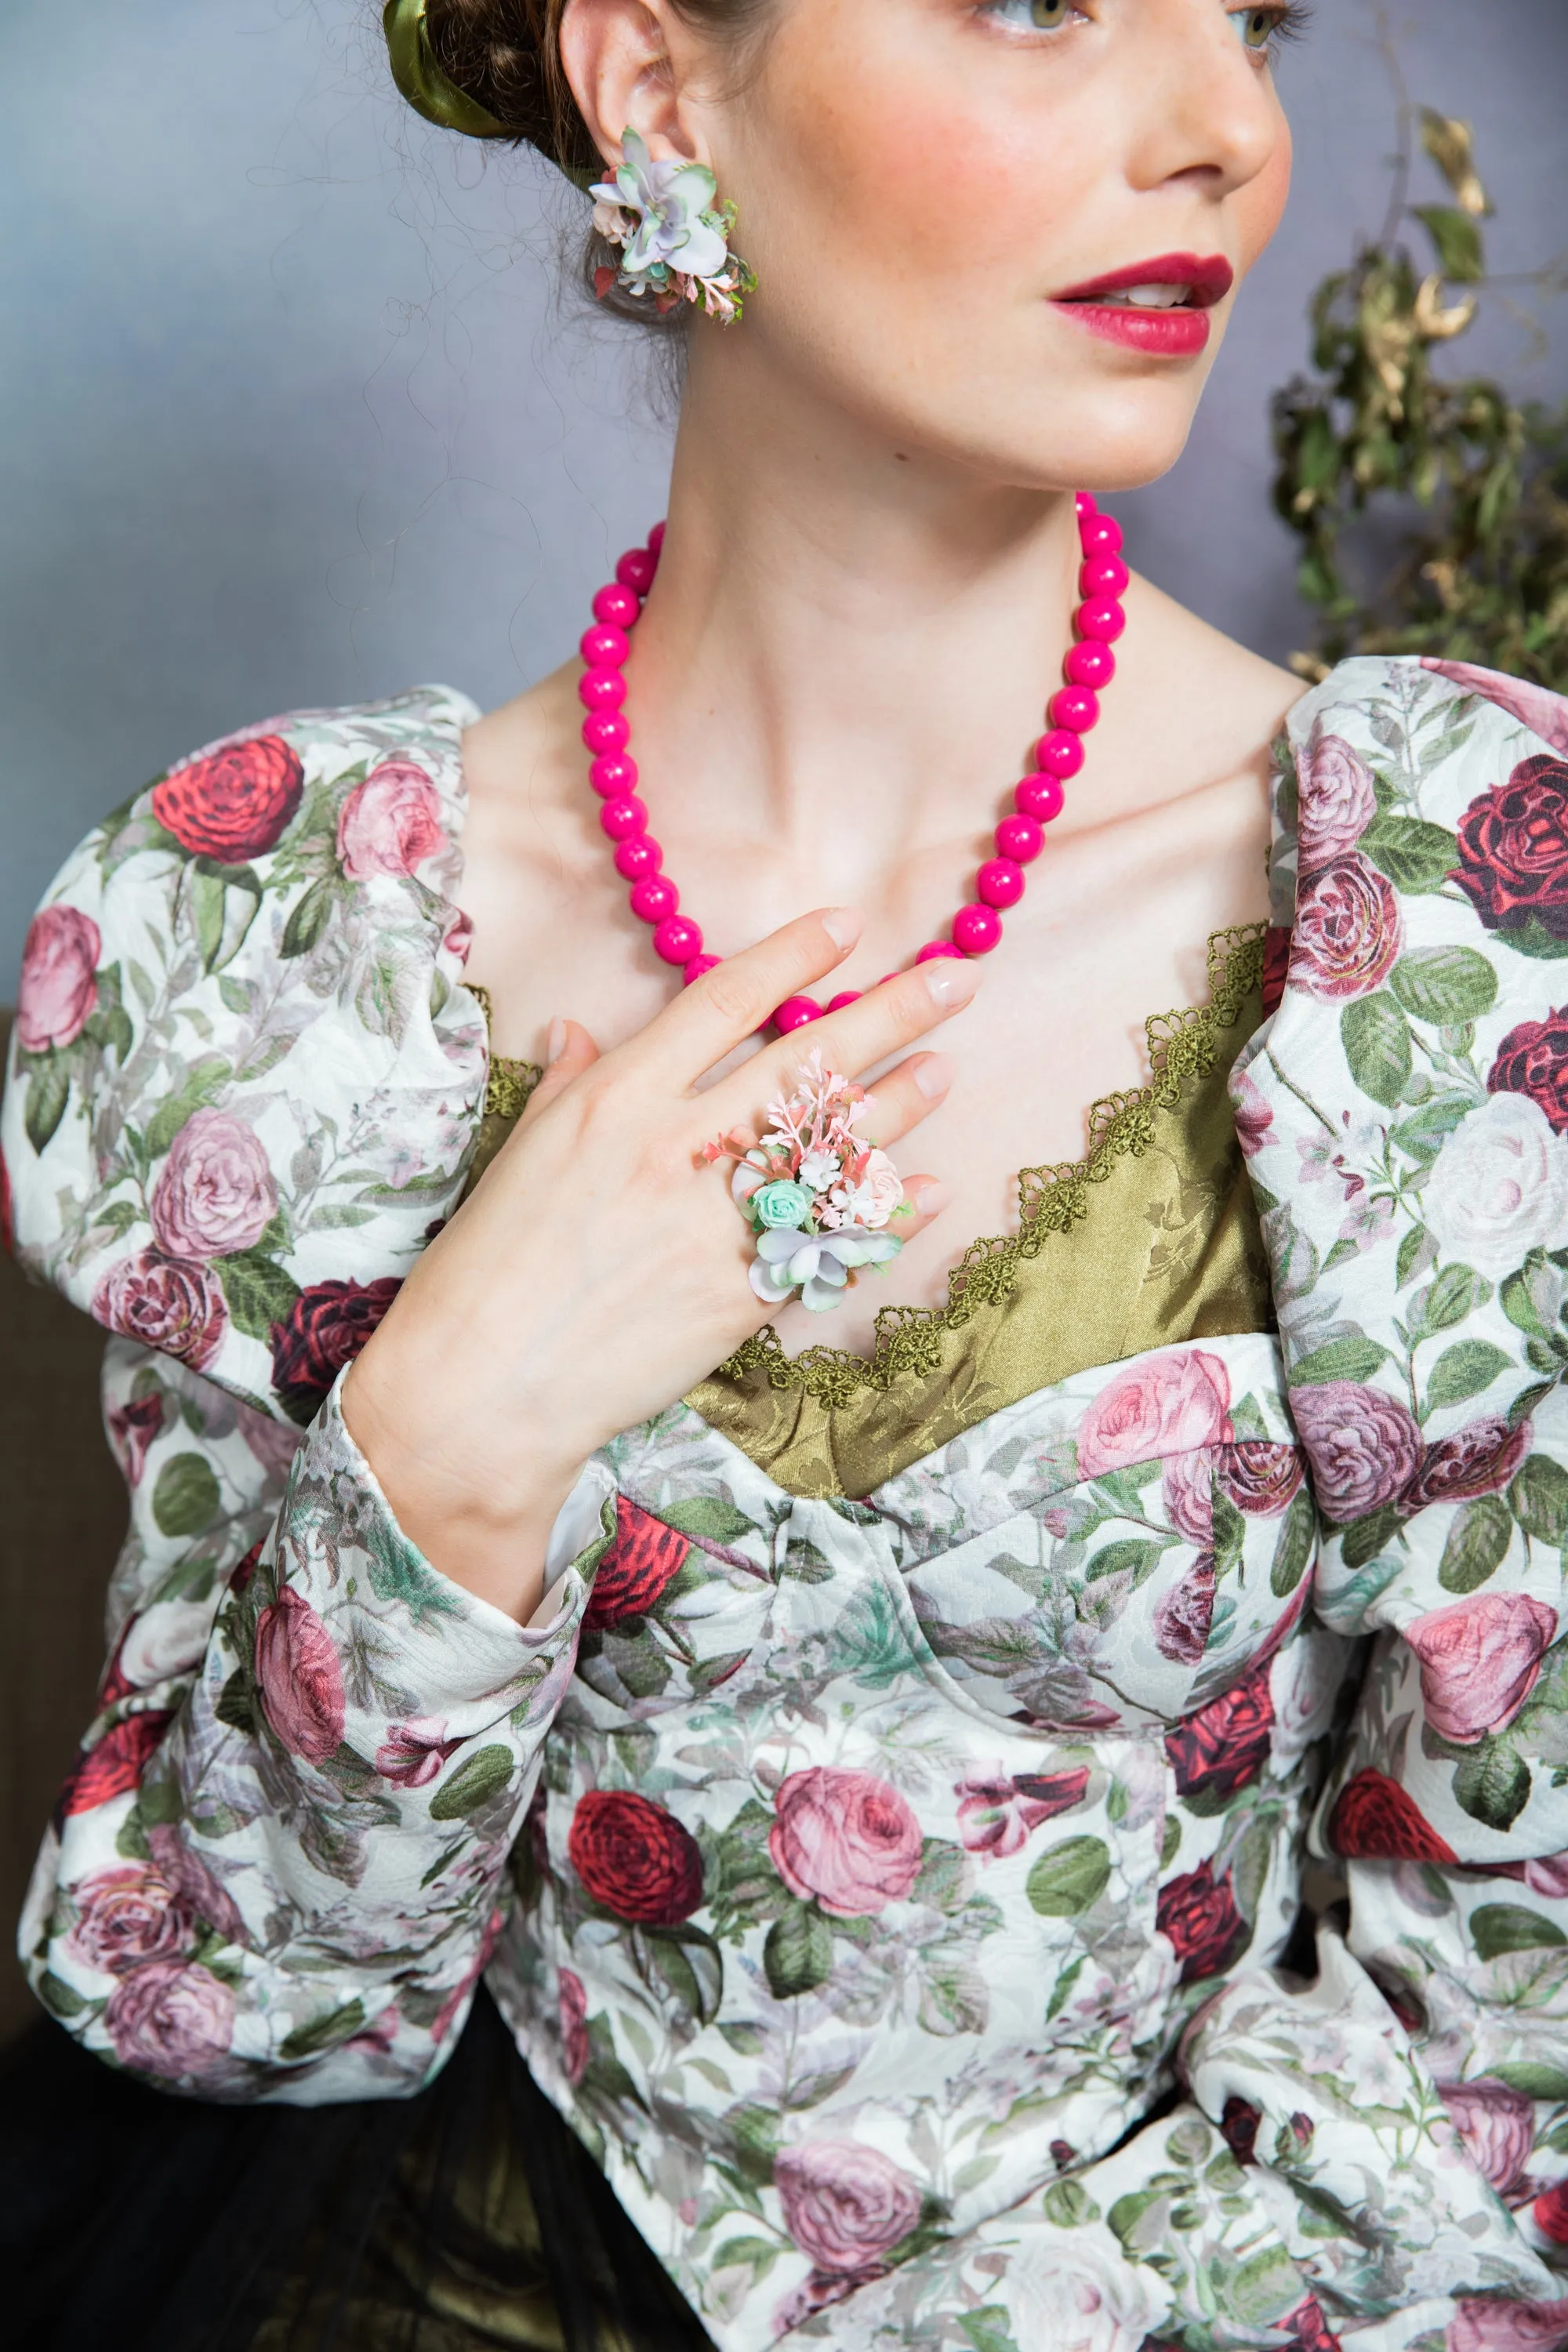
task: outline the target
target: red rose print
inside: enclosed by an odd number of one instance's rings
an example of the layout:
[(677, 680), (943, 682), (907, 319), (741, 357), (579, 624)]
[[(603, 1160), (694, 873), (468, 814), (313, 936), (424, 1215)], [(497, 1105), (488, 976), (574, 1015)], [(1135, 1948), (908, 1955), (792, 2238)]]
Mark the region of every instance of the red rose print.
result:
[(1342, 2352), (1342, 2339), (1328, 2329), (1322, 2311), (1315, 2297), (1310, 2295), (1279, 2325), (1291, 2331), (1284, 2352)]
[(1262, 974), (1262, 1009), (1266, 1017), (1271, 1016), (1278, 1009), (1283, 998), (1288, 978), (1291, 937), (1290, 929), (1271, 924), (1265, 932)]
[(1420, 1861), (1453, 1864), (1458, 1857), (1429, 1823), (1400, 1784), (1370, 1767), (1356, 1773), (1342, 1789), (1332, 1810), (1328, 1834), (1331, 1848), (1344, 1858)]
[(226, 1308), (219, 1282), (204, 1265), (148, 1251), (113, 1265), (99, 1286), (90, 1308), (95, 1320), (125, 1336), (202, 1370), (220, 1348), (227, 1327)]
[(903, 1796), (887, 1781), (863, 1772), (818, 1766), (788, 1776), (774, 1794), (776, 1818), (769, 1836), (769, 1850), (775, 1868), (792, 1892), (804, 1900), (816, 1899), (825, 1912), (842, 1917), (871, 1916), (909, 1895), (921, 1865), (921, 1830)]
[(1458, 1744), (1472, 1744), (1512, 1722), (1539, 1679), (1542, 1654), (1557, 1635), (1557, 1612), (1532, 1596), (1520, 1593), (1479, 1594), (1422, 1616), (1405, 1628), (1405, 1639), (1420, 1660), (1423, 1700), (1427, 1721), (1441, 1738)]
[(16, 1041), (26, 1053), (40, 1053), (71, 1045), (79, 1034), (96, 1004), (96, 967), (101, 948), (100, 929), (88, 915), (69, 906), (57, 904), (44, 908), (32, 919), (24, 945), (16, 1019)]
[(1229, 1691), (1174, 1726), (1165, 1734), (1164, 1746), (1179, 1794), (1185, 1796), (1205, 1793), (1226, 1801), (1256, 1779), (1268, 1757), (1275, 1717), (1270, 1687), (1270, 1665), (1266, 1663)]
[(340, 1662), (331, 1635), (321, 1618), (300, 1594), (285, 1586), (276, 1601), (260, 1612), (255, 1633), (255, 1670), (265, 1711), (276, 1735), (289, 1752), (318, 1766), (329, 1760), (343, 1738), (345, 1720), (345, 1696)]
[(387, 1740), (375, 1750), (375, 1768), (382, 1777), (402, 1786), (421, 1787), (435, 1780), (450, 1756), (463, 1744), (460, 1737), (450, 1737), (446, 1717), (413, 1717), (389, 1726)]
[(1472, 1424), (1429, 1446), (1414, 1478), (1399, 1496), (1400, 1509), (1413, 1512), (1430, 1503), (1471, 1499), (1506, 1488), (1531, 1449), (1533, 1424), (1528, 1418), (1511, 1431), (1502, 1416), (1492, 1416)]
[(1156, 1911), (1156, 1927), (1170, 1942), (1182, 1965), (1180, 1981), (1185, 1985), (1219, 1973), (1236, 1958), (1250, 1933), (1235, 1903), (1228, 1873), (1215, 1879), (1207, 1860), (1195, 1870), (1174, 1878), (1161, 1890)]
[(1545, 1021), (1529, 1021), (1517, 1025), (1502, 1039), (1487, 1078), (1488, 1091), (1521, 1093), (1539, 1104), (1557, 1135), (1568, 1134), (1568, 1006), (1552, 1011)]
[(272, 849), (297, 812), (302, 793), (303, 768), (299, 756), (284, 738), (273, 734), (230, 745), (174, 772), (153, 789), (152, 806), (155, 818), (186, 852), (237, 866)]
[(305, 1288), (293, 1302), (287, 1320), (272, 1325), (268, 1336), (273, 1362), (275, 1390), (283, 1407), (297, 1423), (311, 1421), (342, 1368), (357, 1356), (386, 1314), (401, 1286), (398, 1277), (381, 1276), (363, 1286), (353, 1280), (326, 1280)]
[(1532, 2217), (1542, 2233), (1555, 2244), (1568, 2244), (1568, 2179), (1558, 2182), (1534, 2200), (1531, 2208)]
[(633, 1791), (591, 1790), (578, 1801), (566, 1843), (569, 1860), (591, 1899), (622, 1920), (650, 1925), (675, 1925), (692, 1916), (703, 1900), (703, 1873), (700, 1851), (688, 1830), (667, 1810)]
[(1287, 1443), (1265, 1440), (1246, 1440), (1217, 1449), (1216, 1468), (1220, 1487), (1241, 1511), (1250, 1516), (1271, 1517), (1282, 1513), (1302, 1482), (1303, 1469), (1300, 1449)]
[(1263, 2119), (1259, 2109), (1235, 2095), (1226, 2099), (1220, 2121), (1221, 2132), (1237, 2163), (1245, 2167), (1256, 2163), (1255, 2147), (1258, 2131)]
[(1044, 1775), (1012, 1776), (1000, 1765), (990, 1769), (972, 1769), (956, 1786), (957, 1813), (961, 1840), (967, 1851), (998, 1856), (1019, 1851), (1036, 1827), (1080, 1803), (1089, 1783), (1089, 1767), (1080, 1767)]
[(1498, 786), (1470, 803), (1458, 827), (1460, 864), (1452, 875), (1471, 900), (1484, 927), (1502, 932), (1524, 928), (1534, 918), (1551, 936), (1568, 939), (1568, 764), (1543, 753), (1526, 760), (1514, 770), (1507, 784)]
[(683, 1567), (690, 1548), (685, 1538), (622, 1496), (616, 1496), (617, 1534), (601, 1559), (583, 1621), (584, 1631), (607, 1627), (647, 1613)]
[(173, 1718), (173, 1710), (148, 1710), (131, 1715), (110, 1727), (91, 1748), (83, 1750), (65, 1782), (57, 1805), (57, 1818), (61, 1820), (88, 1811), (139, 1786), (149, 1762), (158, 1749)]
[(1360, 996), (1382, 986), (1398, 959), (1402, 945), (1402, 928), (1396, 898), (1387, 879), (1358, 853), (1352, 853), (1302, 879), (1299, 889), (1291, 970), (1292, 978), (1320, 998), (1336, 1001)]
[(558, 1975), (558, 2013), (563, 2069), (574, 2086), (580, 2083), (588, 2064), (591, 2053), (586, 2024), (586, 1993), (580, 1978), (571, 1969), (562, 1969)]
[(131, 1401), (123, 1407), (111, 1409), (106, 1418), (110, 1443), (123, 1475), (132, 1488), (140, 1484), (149, 1449), (163, 1428), (166, 1399), (161, 1388)]
[(1212, 1622), (1215, 1597), (1215, 1573), (1211, 1557), (1200, 1559), (1156, 1604), (1152, 1620), (1155, 1643), (1162, 1655), (1173, 1661), (1194, 1666), (1204, 1657)]

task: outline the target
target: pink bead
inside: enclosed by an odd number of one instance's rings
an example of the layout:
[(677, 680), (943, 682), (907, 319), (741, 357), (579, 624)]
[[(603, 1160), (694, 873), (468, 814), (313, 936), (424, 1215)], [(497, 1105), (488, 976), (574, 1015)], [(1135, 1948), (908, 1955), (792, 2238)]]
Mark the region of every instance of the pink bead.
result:
[(1081, 593), (1085, 597), (1105, 596), (1119, 597), (1129, 585), (1130, 572), (1121, 559), (1115, 554), (1095, 555), (1081, 564), (1079, 577)]
[[(661, 551), (666, 531), (666, 523), (661, 520), (652, 527), (647, 534), (647, 546), (649, 552), (657, 559)], [(717, 961), (715, 958), (710, 961)]]
[(579, 653), (588, 668), (606, 667), (620, 668), (630, 655), (630, 638), (620, 627), (596, 625), (584, 632), (579, 642)]
[(603, 625), (619, 626), (624, 632), (635, 625), (640, 611), (639, 600), (627, 586), (611, 583), (598, 589), (593, 600), (592, 610), (596, 620)]
[(952, 932), (954, 941), (964, 955), (975, 956), (990, 952), (999, 943), (1002, 934), (1001, 919), (994, 908), (985, 904), (972, 902), (961, 908), (953, 919)]
[(1069, 730), (1080, 735), (1092, 730), (1099, 718), (1098, 699), (1090, 690), (1077, 687), (1064, 687), (1053, 696), (1047, 709), (1047, 714), (1056, 728)]
[(1074, 615), (1075, 625), (1083, 638), (1114, 643), (1125, 630), (1125, 614), (1120, 603), (1113, 599), (1094, 599), (1081, 604)]
[(1036, 744), (1034, 753), (1037, 768), (1062, 779), (1069, 778), (1080, 771), (1085, 757), (1080, 739), (1075, 734), (1058, 729), (1042, 737)]
[(985, 861), (979, 869), (976, 880), (977, 898), (988, 906), (996, 908), (1006, 908), (1017, 903), (1024, 895), (1026, 878), (1020, 866), (1009, 858), (1003, 856)]
[(605, 801), (601, 803), (600, 821), (602, 829), (610, 839), (618, 842), (647, 831), (647, 813), (645, 803), (637, 796), (629, 794)]
[(625, 701), (626, 691), (626, 679), (618, 668), (601, 667), (586, 669), (578, 681), (579, 700), (590, 712), (616, 711)]
[[(951, 940), (933, 940), (924, 944), (918, 951), (915, 961), (917, 964), (936, 959), (962, 957), (962, 950)], [(888, 975), (889, 979), (900, 976), (896, 973)]]
[(666, 918), (655, 929), (652, 941), (656, 953), (666, 962), (683, 967), (702, 952), (702, 935), (699, 925), (684, 916), (676, 915)]
[(582, 740), (590, 752), (595, 755), (620, 752), (629, 741), (629, 724), (621, 710), (601, 710), (590, 713), (584, 720), (581, 730)]
[(1120, 526), (1112, 516), (1098, 512), (1094, 517), (1080, 526), (1080, 542), (1086, 558), (1097, 555), (1120, 553), (1122, 544), (1122, 534)]
[(823, 1008), (815, 999), (805, 995), (794, 995), (778, 1006), (773, 1015), (773, 1025), (781, 1035), (791, 1034), (822, 1018)]
[(1020, 814), (1041, 824), (1048, 824), (1060, 813), (1064, 798), (1062, 782), (1058, 775), (1043, 771), (1024, 778), (1015, 789), (1015, 802)]
[(634, 915), (652, 926), (677, 913), (679, 901), (679, 888), (669, 878), (660, 874), (653, 874), (637, 882), (629, 893), (629, 906)]
[(589, 780), (593, 790), (602, 798), (611, 798), (634, 792), (638, 780), (637, 762), (627, 755), (611, 753), (595, 759), (590, 766)]
[(1098, 511), (1095, 500), (1092, 494), (1081, 491), (1076, 494), (1075, 503), (1077, 515), (1080, 521), (1092, 518)]
[(1000, 855), (1021, 866), (1034, 861), (1043, 851), (1045, 837), (1041, 824), (1031, 815), (1015, 814), (1003, 819), (995, 830), (995, 844)]
[(1064, 673), (1069, 683), (1100, 691), (1109, 685), (1115, 674), (1115, 657), (1107, 645), (1092, 638), (1087, 638), (1070, 647), (1064, 662)]
[(706, 972), (717, 967), (721, 960), (710, 954), (702, 953), (691, 958), (684, 967), (682, 976), (684, 985), (689, 986)]
[(623, 554), (616, 567), (616, 581), (641, 597), (646, 595), (652, 583), (657, 567), (657, 559), (645, 548), (635, 548)]
[(662, 865), (662, 848), (657, 840), (646, 833), (637, 833), (619, 839), (613, 859), (616, 870), (627, 882), (640, 882), (658, 873)]
[(826, 1010), (831, 1013), (846, 1007), (860, 999), (861, 992), (851, 990), (846, 990), (838, 992), (830, 999)]

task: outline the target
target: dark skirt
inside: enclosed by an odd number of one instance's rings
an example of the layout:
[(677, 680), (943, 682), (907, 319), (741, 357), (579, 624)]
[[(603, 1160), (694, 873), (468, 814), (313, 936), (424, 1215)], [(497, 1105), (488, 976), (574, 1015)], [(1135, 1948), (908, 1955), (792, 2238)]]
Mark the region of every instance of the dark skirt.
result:
[(498, 2011), (482, 1990), (454, 2054), (438, 2080), (416, 2098), (317, 2107), (220, 2108), (157, 2093), (84, 2053), (57, 2025), (41, 2021), (0, 2059), (0, 2262), (7, 2339), (36, 2352), (711, 2352), (709, 2338), (619, 2205), (597, 2167), (532, 2082)]

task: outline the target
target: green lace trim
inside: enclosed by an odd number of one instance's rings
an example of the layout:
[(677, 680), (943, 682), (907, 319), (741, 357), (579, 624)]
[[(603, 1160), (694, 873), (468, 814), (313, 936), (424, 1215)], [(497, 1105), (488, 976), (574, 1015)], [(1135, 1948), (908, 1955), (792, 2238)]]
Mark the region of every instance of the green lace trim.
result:
[[(496, 1055), (490, 1052), (483, 1117), (497, 1117), (510, 1123), (518, 1120), (542, 1075), (542, 1065)], [(493, 1028), (493, 1009), (489, 991), (480, 984), (468, 983), (469, 992), (482, 1007), (488, 1036)]]
[(774, 1390), (800, 1388), (829, 1410), (844, 1407), (864, 1388), (886, 1391), (905, 1376), (929, 1377), (940, 1370), (947, 1337), (1014, 1289), (1021, 1262), (1037, 1257), (1048, 1235), (1070, 1230), (1089, 1214), (1091, 1186), (1105, 1182), (1124, 1155), (1142, 1156), (1153, 1139), (1155, 1116), (1174, 1107), (1193, 1079), (1209, 1074), (1217, 1057), (1219, 1032), (1234, 1028), (1247, 998), (1261, 983), (1264, 923), (1229, 927), (1210, 937), (1207, 958), (1209, 1003), (1151, 1017), (1145, 1024), (1151, 1076), (1147, 1086), (1100, 1098), (1089, 1113), (1089, 1153), (1079, 1161), (1026, 1169), (1018, 1174), (1019, 1229), (1012, 1235), (976, 1239), (949, 1275), (949, 1304), (940, 1310), (891, 1305), (878, 1311), (874, 1350), (869, 1356), (821, 1345), (787, 1357), (772, 1325), (752, 1337), (719, 1367), (717, 1376), (735, 1379), (761, 1368)]

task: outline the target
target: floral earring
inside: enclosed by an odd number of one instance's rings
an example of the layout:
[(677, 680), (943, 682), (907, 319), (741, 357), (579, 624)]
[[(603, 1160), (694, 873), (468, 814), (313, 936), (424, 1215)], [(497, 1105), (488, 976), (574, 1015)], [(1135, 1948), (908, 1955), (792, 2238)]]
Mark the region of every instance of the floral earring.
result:
[(615, 286), (636, 297), (651, 297), (661, 316), (681, 301), (700, 302), (707, 314), (729, 324), (742, 318), (742, 297), (755, 289), (755, 273), (728, 247), (737, 211), (732, 202), (716, 205), (716, 178), (704, 164), (652, 158), (642, 137), (629, 126), (622, 135), (623, 161), (611, 180), (593, 184), (595, 231), (622, 252), (618, 268), (601, 267), (594, 272), (595, 291), (601, 299)]

